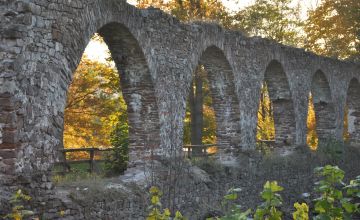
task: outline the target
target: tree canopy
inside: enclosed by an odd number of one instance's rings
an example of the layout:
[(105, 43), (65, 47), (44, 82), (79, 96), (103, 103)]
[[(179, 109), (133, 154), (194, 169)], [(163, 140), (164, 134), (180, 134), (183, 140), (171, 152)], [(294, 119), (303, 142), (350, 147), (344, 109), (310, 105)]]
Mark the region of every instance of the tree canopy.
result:
[(318, 54), (343, 59), (360, 60), (360, 0), (323, 0), (319, 7), (309, 11), (309, 18), (308, 18), (304, 29), (306, 33), (306, 42), (305, 47), (310, 50)]
[(90, 60), (84, 55), (74, 75), (73, 81), (68, 91), (67, 100), (67, 104), (65, 109), (64, 136), (64, 146), (69, 148), (88, 147), (106, 147), (111, 145), (110, 140), (110, 135), (118, 120), (122, 114), (126, 114), (126, 106), (121, 94), (121, 89), (119, 81), (119, 75), (113, 66), (95, 61)]

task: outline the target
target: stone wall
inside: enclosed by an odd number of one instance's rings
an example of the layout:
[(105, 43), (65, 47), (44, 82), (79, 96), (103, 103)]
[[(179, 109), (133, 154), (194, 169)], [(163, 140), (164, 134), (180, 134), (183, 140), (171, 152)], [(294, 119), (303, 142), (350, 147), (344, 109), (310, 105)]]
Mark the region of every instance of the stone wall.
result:
[[(55, 194), (51, 196), (52, 201), (44, 205), (38, 205), (43, 208), (36, 210), (39, 215), (46, 219), (125, 219), (134, 220), (145, 219), (148, 213), (149, 199), (148, 191), (150, 187), (156, 185), (164, 192), (161, 201), (163, 208), (171, 208), (173, 212), (177, 209), (190, 220), (203, 220), (212, 213), (220, 214), (226, 212), (221, 205), (224, 196), (230, 188), (241, 188), (238, 201), (244, 210), (250, 208), (254, 211), (257, 206), (262, 202), (260, 194), (266, 181), (277, 181), (280, 186), (284, 187), (284, 191), (280, 192), (283, 199), (281, 210), (284, 214), (284, 219), (292, 219), (291, 214), (294, 210), (293, 203), (298, 202), (305, 202), (313, 208), (313, 201), (318, 195), (314, 192), (315, 182), (320, 179), (314, 173), (314, 167), (337, 163), (346, 173), (344, 182), (349, 183), (349, 179), (354, 179), (360, 172), (359, 149), (345, 145), (345, 151), (336, 158), (321, 151), (315, 152), (302, 148), (278, 148), (275, 152), (264, 154), (257, 152), (240, 152), (236, 155), (238, 162), (229, 166), (224, 166), (212, 158), (205, 158), (193, 160), (191, 164), (186, 162), (181, 164), (181, 168), (174, 176), (177, 183), (173, 185), (169, 185), (168, 165), (169, 161), (158, 163), (152, 168), (157, 172), (155, 180), (150, 179), (150, 169), (131, 169), (123, 176), (119, 178), (86, 180), (71, 182), (66, 182), (57, 186)], [(171, 196), (173, 190), (176, 196)], [(305, 192), (310, 196), (304, 196)]]
[(326, 77), (323, 72), (317, 71), (313, 77), (311, 93), (313, 97), (313, 101), (316, 121), (316, 131), (318, 135), (320, 142), (330, 138), (335, 134), (335, 117), (334, 104), (332, 100), (332, 96), (330, 88)]
[[(157, 9), (138, 9), (121, 0), (6, 0), (0, 2), (0, 193), (0, 208), (4, 203), (3, 198), (19, 185), (28, 187), (43, 200), (54, 194), (50, 176), (52, 166), (58, 158), (58, 151), (61, 147), (66, 96), (74, 72), (85, 48), (91, 37), (97, 32), (104, 36), (122, 78), (125, 99), (129, 107), (130, 122), (134, 125), (131, 131), (132, 146), (131, 151), (131, 163), (136, 164), (148, 158), (150, 151), (155, 155), (167, 157), (180, 154), (182, 147), (183, 123), (186, 101), (193, 73), (200, 62), (208, 68), (210, 84), (225, 91), (223, 98), (218, 97), (216, 119), (220, 126), (217, 132), (233, 149), (254, 149), (260, 91), (267, 69), (272, 62), (276, 61), (285, 74), (290, 92), (286, 105), (279, 105), (279, 112), (283, 112), (285, 107), (290, 114), (285, 120), (292, 123), (287, 135), (280, 130), (285, 126), (277, 122), (282, 137), (286, 135), (297, 145), (306, 145), (306, 123), (308, 100), (313, 75), (319, 70), (323, 72), (329, 85), (333, 107), (334, 122), (330, 128), (335, 137), (341, 139), (343, 131), (344, 108), (351, 79), (359, 81), (359, 65), (317, 56), (300, 49), (285, 46), (266, 39), (244, 37), (241, 33), (223, 29), (218, 25), (198, 22), (185, 24)], [(354, 132), (351, 137), (358, 138), (358, 133)]]
[(348, 129), (350, 137), (350, 143), (356, 145), (360, 144), (360, 87), (359, 83), (356, 79), (352, 79), (349, 86), (348, 91), (347, 102), (348, 112)]

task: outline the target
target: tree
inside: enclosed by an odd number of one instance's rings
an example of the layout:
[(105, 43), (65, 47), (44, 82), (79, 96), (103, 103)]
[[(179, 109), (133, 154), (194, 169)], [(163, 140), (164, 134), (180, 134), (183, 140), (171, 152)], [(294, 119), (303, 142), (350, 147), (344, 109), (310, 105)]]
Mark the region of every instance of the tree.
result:
[(360, 1), (356, 0), (323, 0), (319, 7), (313, 10), (309, 11), (309, 15), (304, 29), (307, 36), (307, 41), (305, 45), (306, 48), (318, 54), (343, 59), (360, 60)]
[(257, 139), (260, 140), (274, 140), (275, 138), (275, 131), (273, 113), (271, 101), (270, 99), (267, 85), (264, 83), (261, 89), (261, 93), (259, 107), (258, 116), (257, 135)]
[(312, 95), (310, 93), (309, 98), (308, 114), (307, 119), (307, 130), (308, 128), (307, 137), (307, 143), (310, 148), (310, 149), (315, 150), (317, 149), (318, 143), (318, 138), (316, 130), (316, 123), (315, 112)]
[(227, 11), (225, 7), (220, 0), (178, 0), (174, 1), (170, 1), (169, 6), (171, 14), (178, 18), (178, 19), (183, 21), (200, 20), (205, 21), (213, 21), (224, 26), (225, 27), (229, 27), (231, 24), (231, 16)]
[(235, 18), (235, 27), (252, 36), (259, 36), (272, 39), (280, 43), (295, 46), (301, 46), (301, 31), (302, 23), (300, 17), (300, 6), (294, 7), (290, 7), (291, 0), (256, 0), (254, 4), (243, 9), (236, 13)]
[[(74, 75), (74, 79), (68, 91), (64, 122), (64, 146), (69, 148), (90, 147), (107, 147), (111, 146), (110, 135), (122, 114), (126, 113), (126, 106), (121, 94), (121, 90), (119, 80), (119, 75), (112, 65), (89, 60), (85, 55), (82, 59)], [(122, 123), (128, 123), (125, 119)]]
[(127, 123), (123, 123), (127, 121), (127, 115), (125, 110), (119, 117), (118, 122), (113, 130), (110, 135), (110, 139), (113, 149), (106, 159), (105, 162), (105, 169), (108, 175), (122, 174), (127, 168), (128, 163), (129, 159), (129, 127)]

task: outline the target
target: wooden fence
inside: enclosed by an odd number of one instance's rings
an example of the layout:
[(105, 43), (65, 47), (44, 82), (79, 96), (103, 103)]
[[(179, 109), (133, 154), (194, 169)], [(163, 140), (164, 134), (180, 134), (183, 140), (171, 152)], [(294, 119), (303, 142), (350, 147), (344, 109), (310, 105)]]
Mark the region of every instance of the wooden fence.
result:
[[(104, 161), (103, 159), (97, 160), (95, 158), (96, 152), (106, 152), (111, 151), (114, 149), (112, 148), (66, 148), (59, 151), (63, 154), (63, 159), (64, 160), (59, 163), (63, 168), (62, 174), (68, 172), (72, 169), (71, 168), (70, 164), (89, 163), (89, 171), (90, 173), (94, 172), (94, 166), (96, 162), (100, 162)], [(216, 154), (216, 151), (215, 153), (211, 153), (207, 152), (208, 148), (213, 147), (225, 147), (229, 145), (223, 144), (205, 144), (203, 145), (185, 145), (183, 146), (184, 154), (185, 157), (190, 158), (195, 156), (198, 157), (207, 157)], [(88, 152), (89, 156), (89, 159), (74, 160), (70, 160), (66, 159), (66, 154), (72, 152)], [(258, 142), (262, 143), (268, 146), (272, 146), (276, 143), (272, 140), (259, 140)], [(196, 148), (200, 150), (196, 151), (195, 150)]]
[[(70, 171), (72, 169), (71, 168), (70, 164), (89, 163), (89, 171), (91, 174), (94, 170), (94, 166), (95, 162), (100, 162), (104, 161), (103, 159), (99, 160), (95, 160), (96, 151), (97, 152), (106, 152), (111, 151), (114, 149), (112, 148), (66, 148), (59, 151), (62, 153), (63, 157), (63, 161), (62, 161), (58, 164), (61, 164), (63, 168), (63, 172), (65, 173)], [(89, 156), (89, 159), (73, 160), (67, 160), (66, 154), (73, 152), (88, 152)]]
[[(216, 148), (227, 146), (229, 145), (221, 144), (205, 144), (203, 145), (185, 145), (183, 146), (184, 152), (185, 157), (190, 158), (195, 156), (198, 157), (207, 157), (216, 154), (216, 152), (211, 153), (207, 152), (208, 148), (213, 147), (218, 147)], [(197, 151), (193, 150), (195, 149), (200, 149)]]

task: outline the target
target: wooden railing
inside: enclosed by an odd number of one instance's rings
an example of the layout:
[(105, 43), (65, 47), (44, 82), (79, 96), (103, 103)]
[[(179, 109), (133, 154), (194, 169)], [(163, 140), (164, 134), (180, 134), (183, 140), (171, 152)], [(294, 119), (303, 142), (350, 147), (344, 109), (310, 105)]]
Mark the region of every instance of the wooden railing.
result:
[[(184, 151), (185, 157), (186, 157), (190, 158), (194, 156), (201, 157), (205, 157), (210, 156), (215, 154), (217, 153), (208, 153), (207, 150), (208, 148), (213, 147), (219, 147), (226, 146), (228, 145), (216, 144), (205, 144), (201, 145), (185, 145), (184, 144), (183, 149), (187, 149), (185, 150)], [(202, 149), (198, 151), (199, 152), (194, 153), (194, 149), (200, 149), (198, 148)]]
[(276, 143), (275, 144), (275, 140), (257, 140), (258, 143), (265, 144), (265, 145), (270, 147), (274, 147)]
[[(95, 162), (100, 162), (104, 161), (103, 159), (99, 160), (95, 160), (96, 151), (97, 152), (102, 152), (111, 151), (114, 149), (112, 148), (66, 148), (59, 151), (63, 154), (63, 161), (62, 161), (58, 164), (62, 165), (64, 174), (65, 173), (68, 172), (72, 169), (71, 168), (70, 164), (89, 163), (89, 171), (91, 174), (94, 170), (94, 166)], [(88, 152), (89, 154), (89, 159), (73, 160), (67, 160), (66, 154), (73, 152)]]

